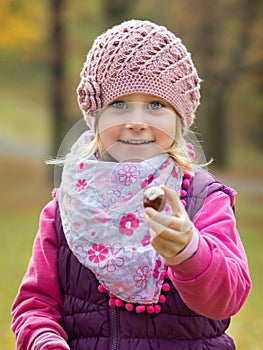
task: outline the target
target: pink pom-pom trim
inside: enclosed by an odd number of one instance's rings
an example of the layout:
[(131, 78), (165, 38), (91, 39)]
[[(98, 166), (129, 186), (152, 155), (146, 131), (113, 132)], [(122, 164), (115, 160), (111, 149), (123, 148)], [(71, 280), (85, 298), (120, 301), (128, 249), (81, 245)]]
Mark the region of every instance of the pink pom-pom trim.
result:
[(118, 297), (115, 301), (115, 305), (118, 307), (120, 307), (124, 306), (124, 302), (120, 299)]
[(192, 177), (192, 175), (188, 173), (184, 173), (184, 179), (191, 179)]
[(151, 305), (146, 307), (147, 313), (151, 314), (154, 313), (154, 307)]
[(154, 312), (157, 314), (161, 312), (161, 306), (159, 305), (155, 305), (154, 308)]
[(168, 292), (170, 290), (170, 286), (169, 283), (163, 283), (162, 288), (162, 289), (164, 292)]
[(160, 303), (163, 304), (166, 302), (166, 297), (164, 295), (160, 295), (159, 300)]
[(189, 179), (185, 179), (185, 181), (184, 179), (182, 184), (185, 189), (187, 189), (189, 187), (190, 183)]
[(105, 293), (108, 291), (103, 287), (105, 286), (100, 285), (99, 284), (98, 289), (101, 293)]
[(182, 191), (181, 189), (180, 194), (182, 198), (185, 197), (186, 197), (187, 193), (187, 191), (183, 190)]
[(131, 310), (132, 312), (134, 308), (133, 304), (129, 303), (126, 303), (125, 307), (127, 311), (131, 312)]
[(108, 303), (110, 307), (114, 307), (115, 305), (115, 299), (109, 299), (109, 302)]
[(146, 307), (144, 305), (140, 305), (136, 307), (136, 313), (143, 313), (145, 311)]

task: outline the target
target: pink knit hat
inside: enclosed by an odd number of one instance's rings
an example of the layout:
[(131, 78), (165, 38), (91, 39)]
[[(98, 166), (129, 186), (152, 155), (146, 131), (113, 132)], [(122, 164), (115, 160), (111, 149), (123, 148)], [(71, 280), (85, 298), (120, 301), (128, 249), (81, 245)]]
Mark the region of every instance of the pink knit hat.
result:
[(162, 98), (172, 105), (181, 118), (184, 126), (189, 127), (193, 122), (196, 110), (200, 101), (200, 80), (189, 53), (179, 38), (162, 26), (157, 25), (148, 21), (136, 20), (129, 20), (108, 30), (97, 38), (88, 54), (87, 59), (81, 72), (81, 80), (77, 90), (79, 105), (89, 126), (93, 126), (94, 120), (92, 113), (102, 108), (120, 96), (136, 93), (151, 94)]

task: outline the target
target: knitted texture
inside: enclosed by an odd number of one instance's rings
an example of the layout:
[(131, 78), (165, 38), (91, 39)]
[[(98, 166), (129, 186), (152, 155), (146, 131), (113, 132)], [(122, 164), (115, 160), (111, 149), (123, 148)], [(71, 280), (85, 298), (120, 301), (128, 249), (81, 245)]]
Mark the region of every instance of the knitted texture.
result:
[(87, 59), (81, 72), (81, 80), (77, 90), (79, 105), (89, 126), (93, 125), (92, 113), (102, 108), (119, 97), (133, 93), (142, 93), (155, 95), (169, 102), (181, 118), (184, 126), (189, 127), (193, 122), (196, 110), (200, 102), (200, 80), (189, 53), (179, 38), (162, 26), (157, 25), (148, 21), (136, 20), (129, 20), (108, 30), (97, 38), (88, 54)]

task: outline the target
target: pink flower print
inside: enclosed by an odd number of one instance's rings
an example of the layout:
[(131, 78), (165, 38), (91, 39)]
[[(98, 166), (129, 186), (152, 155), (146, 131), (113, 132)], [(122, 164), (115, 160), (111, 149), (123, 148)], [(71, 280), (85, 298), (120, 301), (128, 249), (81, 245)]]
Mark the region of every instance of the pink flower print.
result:
[(83, 263), (84, 263), (87, 257), (87, 251), (85, 251), (83, 246), (76, 246), (75, 249), (75, 254), (79, 261)]
[(79, 179), (76, 185), (76, 190), (79, 192), (84, 191), (87, 186), (87, 181), (84, 179)]
[(80, 171), (84, 170), (85, 166), (85, 163), (81, 162), (79, 165), (79, 169)]
[(142, 182), (141, 187), (143, 189), (149, 185), (154, 179), (154, 174), (149, 174), (147, 179), (146, 179)]
[(174, 166), (171, 173), (172, 177), (177, 178), (178, 178), (178, 174), (176, 169)]
[(137, 167), (133, 165), (126, 164), (119, 170), (118, 175), (118, 180), (126, 186), (129, 186), (137, 181), (140, 174), (140, 172), (137, 168)]
[(155, 265), (154, 271), (153, 272), (153, 276), (154, 278), (158, 278), (159, 274), (159, 269), (161, 265), (161, 261), (160, 260), (156, 260)]
[(89, 259), (90, 261), (96, 263), (94, 264), (98, 264), (102, 261), (105, 260), (108, 253), (108, 249), (102, 244), (94, 244), (96, 243), (92, 244), (92, 249), (89, 249), (88, 252)]
[(123, 248), (119, 243), (116, 243), (111, 246), (107, 247), (108, 251), (108, 253), (106, 259), (101, 262), (100, 261), (99, 267), (102, 269), (106, 269), (110, 273), (115, 272), (119, 267), (123, 266), (124, 262), (124, 258), (123, 257), (124, 253), (124, 249)]
[(109, 195), (110, 201), (110, 202), (114, 204), (115, 203), (120, 201), (121, 197), (121, 192), (118, 190), (109, 190), (108, 192), (107, 190), (107, 195)]
[(169, 166), (170, 162), (169, 157), (160, 167), (159, 169), (161, 170), (167, 168)]
[(151, 277), (151, 270), (149, 266), (142, 266), (137, 269), (136, 274), (135, 274), (133, 279), (134, 279), (135, 284), (137, 288), (143, 288), (148, 285), (148, 281)]
[(130, 213), (121, 218), (120, 223), (119, 230), (121, 234), (124, 234), (128, 236), (132, 236), (133, 235), (133, 231), (139, 226), (139, 220), (137, 220), (135, 215), (131, 213)]
[(150, 238), (152, 238), (148, 235), (145, 235), (143, 238), (142, 242), (141, 242), (144, 247), (150, 244)]

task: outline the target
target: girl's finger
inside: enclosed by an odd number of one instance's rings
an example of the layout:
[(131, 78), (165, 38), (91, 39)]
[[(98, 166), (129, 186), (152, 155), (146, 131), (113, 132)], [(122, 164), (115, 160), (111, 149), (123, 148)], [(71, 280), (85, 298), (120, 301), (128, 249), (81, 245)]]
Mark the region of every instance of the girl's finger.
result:
[(177, 217), (171, 216), (157, 212), (157, 211), (151, 208), (146, 208), (145, 211), (145, 220), (151, 229), (155, 231), (155, 235), (159, 235), (161, 233), (166, 232), (183, 233), (187, 231), (192, 227), (192, 222), (188, 219), (187, 215), (186, 217)]
[(170, 205), (171, 209), (171, 215), (178, 216), (186, 211), (185, 210), (185, 209), (179, 198), (177, 192), (169, 188), (164, 185), (159, 186), (164, 190), (166, 197)]
[(171, 229), (167, 226), (164, 226), (160, 223), (157, 222), (150, 219), (148, 219), (147, 223), (148, 223), (150, 230), (151, 238), (154, 238), (159, 235), (167, 232), (167, 231)]
[(186, 238), (183, 236), (178, 237), (178, 238), (175, 242), (174, 238), (173, 240), (164, 239), (162, 235), (161, 235), (151, 238), (151, 244), (153, 248), (157, 251), (165, 258), (169, 258), (173, 257), (180, 251), (184, 248), (187, 243)]
[[(159, 212), (154, 209), (150, 207), (146, 207), (145, 210), (146, 217), (147, 217), (152, 221), (159, 222), (157, 223), (164, 225), (162, 226), (167, 227), (171, 225), (173, 220), (173, 217), (169, 215)], [(147, 222), (147, 219), (146, 220)]]

